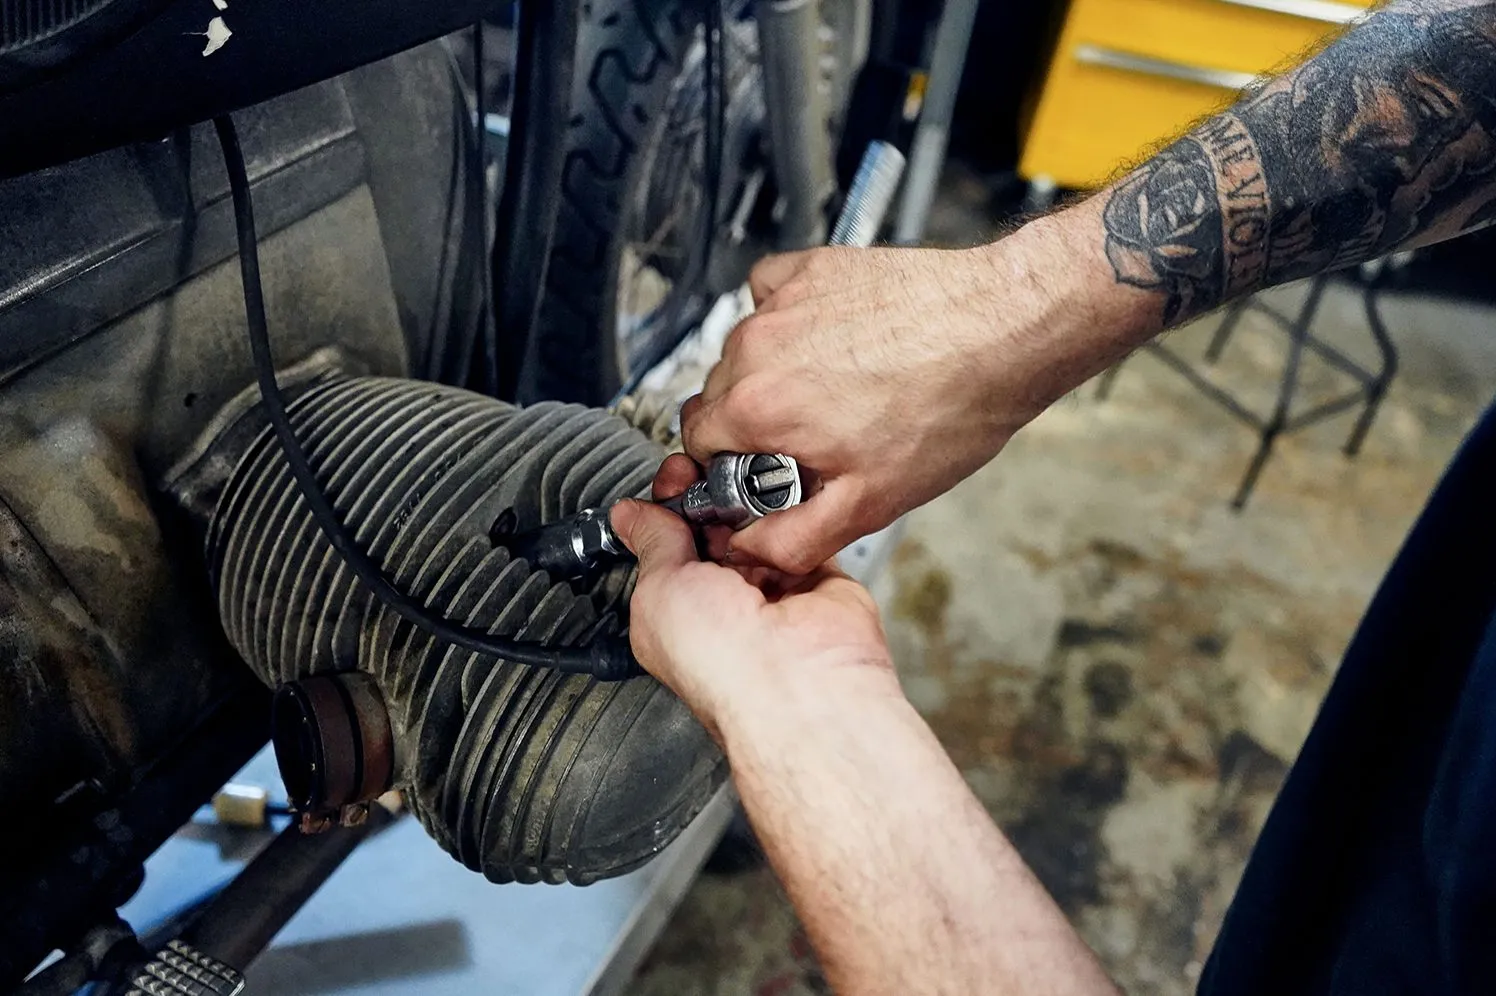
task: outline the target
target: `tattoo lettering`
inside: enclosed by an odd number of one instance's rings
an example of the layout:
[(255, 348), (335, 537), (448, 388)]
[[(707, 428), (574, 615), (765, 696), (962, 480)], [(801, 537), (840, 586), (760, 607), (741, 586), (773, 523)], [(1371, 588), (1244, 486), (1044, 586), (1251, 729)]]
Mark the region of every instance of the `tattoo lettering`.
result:
[(1226, 299), (1262, 284), (1267, 274), (1271, 205), (1261, 157), (1255, 140), (1242, 122), (1229, 113), (1199, 129), (1200, 145), (1207, 157), (1216, 185), (1216, 200), (1222, 216), (1224, 258), (1222, 294)]
[(1265, 84), (1229, 111), (1213, 118), (1136, 170), (1114, 188), (1103, 211), (1107, 254), (1119, 282), (1161, 293), (1166, 324), (1183, 321), (1242, 293), (1370, 259), (1422, 238), (1449, 236), (1489, 223), (1496, 198), (1496, 0), (1400, 0), (1375, 15), (1293, 73)]

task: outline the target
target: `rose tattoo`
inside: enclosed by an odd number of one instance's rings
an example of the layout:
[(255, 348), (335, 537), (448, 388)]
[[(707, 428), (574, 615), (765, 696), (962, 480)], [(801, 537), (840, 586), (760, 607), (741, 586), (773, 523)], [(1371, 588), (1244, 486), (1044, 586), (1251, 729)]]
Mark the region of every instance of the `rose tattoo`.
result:
[(1103, 213), (1107, 233), (1106, 252), (1120, 282), (1146, 289), (1163, 291), (1166, 296), (1164, 318), (1169, 324), (1183, 314), (1197, 313), (1215, 306), (1221, 298), (1222, 226), (1215, 185), (1208, 159), (1196, 140), (1186, 138), (1176, 143), (1126, 179), (1114, 191)]

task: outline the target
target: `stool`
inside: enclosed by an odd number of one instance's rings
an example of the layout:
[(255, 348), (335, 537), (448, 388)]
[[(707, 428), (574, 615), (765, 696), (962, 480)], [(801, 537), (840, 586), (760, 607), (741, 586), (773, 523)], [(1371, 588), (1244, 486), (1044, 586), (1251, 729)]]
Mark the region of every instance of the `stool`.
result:
[[(1331, 274), (1311, 278), (1308, 294), (1293, 318), (1253, 294), (1230, 304), (1205, 353), (1206, 363), (1217, 363), (1243, 316), (1250, 309), (1264, 314), (1289, 335), (1289, 348), (1273, 412), (1265, 418), (1242, 404), (1234, 395), (1205, 379), (1192, 364), (1161, 342), (1153, 341), (1143, 347), (1181, 375), (1210, 400), (1257, 430), (1260, 442), (1231, 504), (1239, 512), (1246, 504), (1279, 436), (1318, 422), (1357, 405), (1363, 406), (1343, 450), (1348, 457), (1356, 457), (1397, 369), (1398, 355), (1379, 312), (1377, 297), (1391, 269), (1377, 262), (1337, 276), (1360, 285), (1367, 323), (1380, 355), (1380, 367), (1373, 372), (1313, 335), (1311, 329)], [(1296, 414), (1292, 409), (1304, 350), (1310, 350), (1356, 383), (1355, 390)], [(1101, 375), (1096, 397), (1105, 400), (1121, 368), (1120, 362)]]

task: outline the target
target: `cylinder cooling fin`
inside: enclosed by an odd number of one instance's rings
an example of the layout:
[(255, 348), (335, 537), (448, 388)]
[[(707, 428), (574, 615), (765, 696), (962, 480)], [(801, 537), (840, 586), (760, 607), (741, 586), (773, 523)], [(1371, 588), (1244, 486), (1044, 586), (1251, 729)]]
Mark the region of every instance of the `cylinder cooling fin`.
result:
[(52, 38), (114, 4), (117, 0), (7, 0), (0, 8), (0, 55), (7, 55)]
[[(207, 554), (224, 628), (231, 642), (263, 681), (275, 687), (313, 675), (357, 671), (371, 676), (387, 711), (394, 748), (394, 779), (416, 816), (449, 854), (495, 881), (586, 883), (635, 868), (670, 842), (706, 803), (727, 772), (720, 753), (680, 700), (648, 676), (612, 683), (511, 664), (444, 645), (394, 614), (358, 583), (327, 542), (302, 501), (274, 436), (267, 430), (244, 452), (219, 499), (208, 531)], [(423, 382), (380, 378), (335, 378), (312, 387), (291, 403), (292, 422), (331, 501), (389, 577), (436, 612), (492, 633), (572, 646), (621, 624), (633, 578), (628, 567), (615, 568), (584, 587), (553, 583), (489, 539), (495, 521), (527, 529), (647, 488), (662, 451), (624, 421), (600, 411), (552, 403), (520, 409), (471, 393)]]
[(0, 92), (34, 80), (99, 46), (124, 35), (135, 25), (164, 6), (165, 0), (3, 0), (0, 4)]

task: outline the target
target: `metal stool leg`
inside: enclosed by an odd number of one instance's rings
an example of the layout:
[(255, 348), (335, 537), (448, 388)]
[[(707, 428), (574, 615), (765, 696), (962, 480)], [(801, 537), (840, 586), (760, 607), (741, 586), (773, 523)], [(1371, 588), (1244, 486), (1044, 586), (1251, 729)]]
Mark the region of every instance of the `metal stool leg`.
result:
[(1212, 365), (1219, 360), (1229, 339), (1234, 332), (1243, 315), (1253, 300), (1253, 296), (1245, 296), (1232, 304), (1214, 333), (1205, 354), (1205, 360)]
[(1299, 370), (1310, 327), (1320, 305), (1327, 281), (1325, 277), (1315, 279), (1289, 333), (1290, 347), (1273, 414), (1263, 426), (1260, 435), (1259, 446), (1232, 502), (1232, 508), (1238, 512), (1245, 506), (1271, 453), (1277, 438), (1286, 428), (1294, 394), (1297, 387)]
[(1344, 448), (1345, 456), (1354, 457), (1359, 453), (1367, 434), (1398, 368), (1398, 352), (1388, 333), (1377, 306), (1376, 296), (1377, 291), (1373, 286), (1364, 290), (1363, 301), (1368, 323), (1382, 359), (1382, 366), (1377, 376), (1368, 386), (1366, 403)]
[(1269, 426), (1263, 430), (1259, 438), (1259, 446), (1240, 484), (1237, 492), (1231, 503), (1232, 510), (1239, 512), (1244, 508), (1272, 451), (1277, 436), (1282, 428)]

